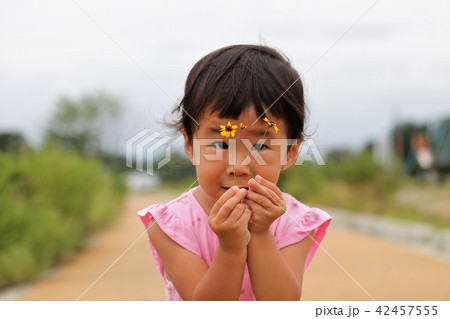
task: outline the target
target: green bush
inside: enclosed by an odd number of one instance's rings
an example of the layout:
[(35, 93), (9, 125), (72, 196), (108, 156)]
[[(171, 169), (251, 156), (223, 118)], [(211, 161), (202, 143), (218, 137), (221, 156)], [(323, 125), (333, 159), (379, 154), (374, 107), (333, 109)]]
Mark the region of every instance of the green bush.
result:
[(360, 154), (341, 158), (330, 158), (326, 160), (326, 165), (322, 166), (307, 162), (300, 166), (292, 166), (280, 175), (279, 185), (284, 191), (289, 193), (309, 205), (326, 205), (340, 207), (357, 210), (365, 210), (377, 213), (381, 213), (387, 204), (391, 203), (398, 185), (398, 175), (395, 169), (390, 172), (383, 170), (383, 168), (373, 160), (370, 152), (361, 152)]
[(32, 279), (56, 263), (70, 259), (85, 243), (86, 237), (93, 232), (105, 227), (114, 221), (120, 204), (126, 192), (125, 183), (118, 177), (109, 175), (102, 170), (99, 161), (93, 158), (84, 157), (49, 147), (34, 153), (30, 152), (20, 156), (0, 152), (0, 288), (17, 283)]

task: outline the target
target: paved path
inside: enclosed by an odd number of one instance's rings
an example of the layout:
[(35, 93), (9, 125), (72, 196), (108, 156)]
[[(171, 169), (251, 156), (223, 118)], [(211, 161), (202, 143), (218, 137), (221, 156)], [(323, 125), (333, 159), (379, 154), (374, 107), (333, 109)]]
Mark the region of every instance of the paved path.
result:
[[(302, 300), (371, 300), (368, 294), (345, 273), (347, 272), (376, 300), (450, 300), (450, 263), (421, 254), (403, 246), (331, 226), (322, 246), (345, 270), (341, 268), (320, 248), (305, 275)], [(154, 265), (146, 233), (92, 286), (91, 285), (145, 230), (135, 211), (157, 202), (166, 202), (178, 195), (174, 194), (143, 194), (133, 193), (128, 196), (118, 223), (103, 233), (98, 235), (91, 245), (76, 258), (52, 271), (37, 282), (22, 296), (21, 300), (76, 300), (82, 294), (81, 300), (164, 300), (164, 284)]]

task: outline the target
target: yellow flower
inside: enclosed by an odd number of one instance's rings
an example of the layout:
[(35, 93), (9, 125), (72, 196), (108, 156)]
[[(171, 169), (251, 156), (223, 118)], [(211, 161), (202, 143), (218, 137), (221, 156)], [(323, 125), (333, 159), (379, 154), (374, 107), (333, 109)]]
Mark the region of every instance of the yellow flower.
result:
[(269, 124), (269, 126), (274, 128), (277, 134), (278, 130), (276, 123), (270, 120), (269, 121), (267, 117), (266, 116), (263, 120)]
[(240, 128), (243, 129), (247, 128), (247, 126), (242, 123), (240, 123)]
[(231, 133), (232, 138), (233, 137), (234, 137), (237, 127), (237, 125), (233, 125), (233, 127), (229, 121), (228, 124), (229, 125), (220, 125), (220, 129), (221, 135), (226, 137), (229, 138)]

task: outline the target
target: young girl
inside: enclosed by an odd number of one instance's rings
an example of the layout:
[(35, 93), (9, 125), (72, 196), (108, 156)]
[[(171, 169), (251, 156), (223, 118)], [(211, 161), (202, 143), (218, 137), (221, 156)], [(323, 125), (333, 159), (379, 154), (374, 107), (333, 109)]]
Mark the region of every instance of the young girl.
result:
[[(195, 166), (199, 185), (166, 204), (152, 205), (138, 212), (147, 230), (154, 260), (166, 284), (166, 300), (301, 300), (303, 275), (328, 229), (331, 218), (324, 210), (309, 207), (288, 194), (280, 191), (276, 184), (281, 170), (286, 169), (296, 161), (300, 144), (304, 138), (305, 108), (302, 81), (285, 57), (270, 47), (255, 45), (234, 45), (214, 51), (197, 62), (188, 75), (183, 99), (173, 112), (179, 112), (180, 118), (173, 126), (184, 135), (185, 151)], [(300, 179), (298, 183), (309, 183)]]

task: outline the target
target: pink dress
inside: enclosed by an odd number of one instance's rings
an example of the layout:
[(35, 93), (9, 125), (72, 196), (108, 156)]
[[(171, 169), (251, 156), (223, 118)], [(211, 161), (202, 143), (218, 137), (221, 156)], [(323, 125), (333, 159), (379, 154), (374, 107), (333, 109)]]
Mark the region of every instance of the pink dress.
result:
[[(202, 258), (209, 268), (219, 242), (217, 236), (208, 225), (208, 215), (193, 194), (194, 188), (166, 204), (154, 204), (137, 212), (147, 229), (152, 216), (161, 229), (173, 240), (181, 246)], [(311, 208), (303, 204), (287, 193), (282, 193), (286, 204), (286, 213), (273, 222), (270, 229), (274, 236), (279, 249), (298, 242), (305, 238), (310, 231), (315, 230), (313, 242), (305, 262), (305, 271), (309, 265), (320, 243), (328, 230), (332, 217), (326, 212), (318, 208)], [(166, 300), (182, 300), (171, 281), (167, 279), (164, 267), (153, 245), (149, 240), (156, 267), (160, 272), (166, 286)], [(246, 264), (241, 292), (239, 300), (256, 300), (252, 290), (248, 269)]]

